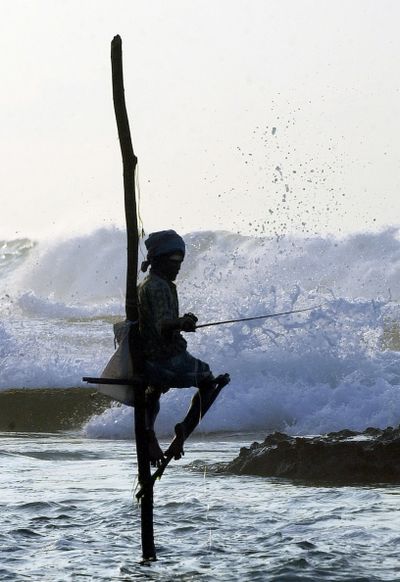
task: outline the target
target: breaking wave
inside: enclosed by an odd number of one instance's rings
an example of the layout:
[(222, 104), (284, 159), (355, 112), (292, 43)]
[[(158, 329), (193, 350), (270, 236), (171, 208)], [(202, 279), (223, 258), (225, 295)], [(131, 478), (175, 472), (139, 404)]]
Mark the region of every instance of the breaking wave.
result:
[[(201, 323), (315, 306), (315, 310), (274, 319), (206, 328), (188, 336), (190, 352), (209, 362), (215, 373), (229, 371), (233, 380), (201, 423), (202, 431), (282, 430), (299, 434), (312, 434), (345, 428), (361, 430), (370, 425), (381, 427), (400, 424), (400, 340), (398, 299), (400, 295), (400, 242), (395, 228), (376, 234), (364, 233), (343, 238), (246, 237), (224, 232), (192, 233), (186, 236), (188, 252), (178, 283), (182, 312), (189, 310), (197, 314)], [(123, 316), (125, 281), (125, 235), (119, 229), (101, 229), (85, 236), (36, 244), (29, 240), (4, 242), (0, 263), (2, 278), (0, 286), (0, 354), (2, 370), (0, 388), (80, 386), (82, 376), (99, 374), (113, 352), (112, 322)], [(83, 429), (89, 437), (128, 438), (132, 435), (132, 412), (128, 407), (114, 406), (90, 420)], [(166, 435), (183, 414), (191, 396), (191, 390), (172, 390), (163, 397), (158, 431)]]

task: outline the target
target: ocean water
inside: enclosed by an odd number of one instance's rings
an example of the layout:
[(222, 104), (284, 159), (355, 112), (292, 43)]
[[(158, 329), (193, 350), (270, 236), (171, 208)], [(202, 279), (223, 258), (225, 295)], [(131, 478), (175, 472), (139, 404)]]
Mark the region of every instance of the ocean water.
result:
[(59, 582), (81, 580), (112, 581), (252, 581), (340, 581), (363, 582), (400, 580), (398, 552), (400, 519), (398, 487), (334, 487), (298, 484), (282, 480), (232, 476), (211, 473), (204, 468), (206, 462), (231, 459), (239, 447), (255, 436), (246, 434), (195, 438), (187, 448), (186, 459), (172, 464), (155, 487), (154, 527), (158, 561), (148, 566), (141, 565), (140, 530), (140, 510), (133, 498), (136, 469), (131, 441), (86, 439), (79, 435), (55, 434), (1, 434), (0, 439), (0, 455), (3, 469), (0, 473), (2, 522), (0, 526), (0, 578), (5, 582), (41, 580)]
[[(190, 442), (184, 460), (173, 465), (156, 487), (156, 539), (159, 561), (148, 568), (140, 566), (138, 509), (133, 501), (135, 471), (132, 409), (115, 405), (85, 420), (75, 433), (40, 434), (11, 432), (0, 435), (2, 464), (1, 580), (172, 580), (399, 580), (397, 555), (399, 520), (398, 503), (399, 487), (320, 487), (267, 479), (216, 475), (204, 470), (204, 463), (232, 459), (242, 447), (274, 430), (303, 435), (343, 429), (396, 426), (400, 423), (400, 312), (400, 238), (395, 228), (378, 233), (366, 233), (342, 238), (245, 237), (223, 232), (191, 233), (185, 237), (189, 250), (178, 282), (182, 311), (194, 311), (202, 323), (316, 306), (312, 311), (273, 319), (206, 328), (188, 336), (190, 352), (208, 361), (215, 373), (228, 371), (232, 378)], [(123, 318), (125, 281), (125, 233), (116, 229), (101, 229), (80, 237), (36, 242), (24, 239), (0, 243), (0, 389), (82, 387), (81, 376), (98, 376), (114, 351), (112, 323)], [(156, 430), (166, 444), (176, 421), (182, 417), (193, 392), (189, 390), (172, 390), (164, 396)]]

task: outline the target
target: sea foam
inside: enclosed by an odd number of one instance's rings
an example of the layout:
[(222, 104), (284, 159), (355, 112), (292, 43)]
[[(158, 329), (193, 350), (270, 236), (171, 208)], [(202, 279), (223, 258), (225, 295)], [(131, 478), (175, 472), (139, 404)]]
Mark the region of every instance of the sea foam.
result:
[[(382, 427), (400, 423), (400, 357), (396, 340), (400, 289), (400, 243), (395, 229), (375, 234), (367, 233), (336, 239), (331, 237), (306, 239), (286, 237), (278, 238), (247, 237), (223, 232), (192, 233), (185, 236), (188, 252), (178, 282), (182, 311), (194, 311), (202, 323), (315, 306), (315, 310), (277, 318), (205, 328), (187, 336), (191, 353), (209, 362), (215, 373), (229, 371), (232, 379), (199, 427), (204, 431), (285, 430), (292, 433), (307, 434), (349, 428), (361, 430), (370, 425)], [(79, 386), (83, 375), (99, 375), (113, 352), (112, 322), (123, 316), (125, 281), (125, 234), (118, 229), (102, 229), (82, 237), (31, 245), (24, 243), (24, 254), (11, 269), (4, 254), (1, 288), (0, 353), (2, 368), (0, 387)], [(123, 406), (113, 406), (102, 415), (92, 418), (83, 429), (89, 437), (127, 438), (132, 435), (132, 410)], [(169, 434), (176, 421), (183, 416), (193, 391), (172, 389), (163, 398), (158, 427), (159, 434)]]

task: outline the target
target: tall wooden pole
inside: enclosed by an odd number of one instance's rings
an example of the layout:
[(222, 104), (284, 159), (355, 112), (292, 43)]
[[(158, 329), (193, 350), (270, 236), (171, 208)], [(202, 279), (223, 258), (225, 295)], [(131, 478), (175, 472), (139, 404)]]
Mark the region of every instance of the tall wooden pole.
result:
[[(130, 338), (131, 354), (134, 367), (136, 373), (143, 373), (143, 359), (140, 348), (138, 317), (137, 282), (139, 240), (135, 186), (135, 172), (137, 161), (133, 149), (125, 100), (122, 59), (122, 44), (121, 37), (117, 34), (111, 44), (112, 77), (114, 106), (123, 163), (123, 172), (125, 211), (127, 234), (127, 273), (126, 296), (126, 318), (135, 324), (131, 326)], [(143, 382), (143, 386), (135, 387), (135, 431), (138, 466), (138, 478), (141, 488), (150, 481), (151, 473), (146, 431), (145, 398), (146, 386)], [(146, 487), (146, 493), (141, 500), (141, 528), (142, 552), (144, 560), (156, 560), (154, 541), (153, 514), (153, 487)]]
[(127, 226), (127, 253), (128, 257), (126, 295), (126, 315), (128, 320), (135, 322), (138, 318), (137, 287), (138, 247), (138, 226), (136, 204), (135, 179), (135, 171), (137, 163), (137, 158), (134, 153), (132, 143), (128, 118), (125, 101), (122, 58), (122, 44), (121, 37), (117, 34), (111, 44), (112, 78), (114, 107), (122, 156), (126, 226)]

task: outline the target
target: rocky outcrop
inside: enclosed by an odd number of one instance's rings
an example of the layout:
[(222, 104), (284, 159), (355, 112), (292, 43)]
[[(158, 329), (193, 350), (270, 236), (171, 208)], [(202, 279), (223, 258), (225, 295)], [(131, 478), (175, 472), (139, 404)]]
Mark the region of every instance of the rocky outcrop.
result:
[(316, 437), (294, 437), (276, 432), (270, 435), (261, 443), (255, 442), (248, 448), (242, 448), (238, 457), (231, 462), (218, 466), (216, 470), (237, 474), (287, 478), (307, 481), (344, 483), (400, 483), (400, 428), (388, 428), (384, 430), (369, 428), (363, 432), (356, 432), (347, 430)]
[(53, 432), (80, 428), (85, 421), (95, 414), (100, 414), (110, 406), (111, 399), (99, 393), (93, 388), (82, 387), (72, 388), (25, 388), (0, 391), (0, 431), (25, 432)]

